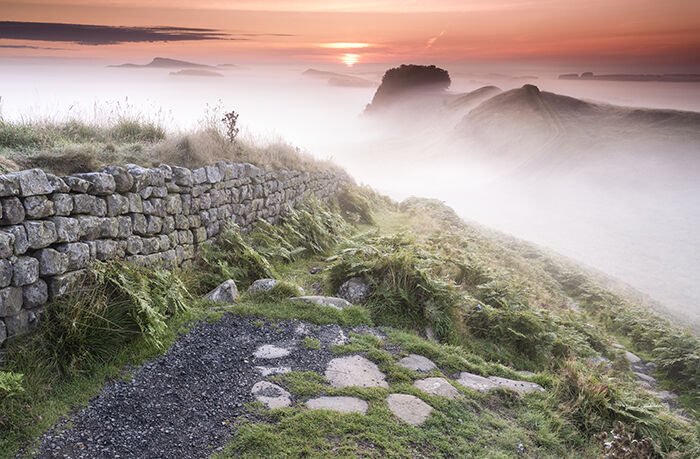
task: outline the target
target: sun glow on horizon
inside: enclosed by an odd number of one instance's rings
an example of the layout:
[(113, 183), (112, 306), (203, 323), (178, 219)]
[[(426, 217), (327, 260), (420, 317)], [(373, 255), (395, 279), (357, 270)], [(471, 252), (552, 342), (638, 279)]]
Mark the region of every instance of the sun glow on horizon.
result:
[(335, 42), (331, 43), (325, 43), (318, 45), (323, 48), (340, 49), (354, 49), (367, 48), (373, 46), (369, 43), (351, 42)]
[(347, 53), (340, 56), (341, 61), (346, 65), (346, 66), (351, 67), (356, 63), (358, 62), (360, 58), (360, 54), (349, 53)]

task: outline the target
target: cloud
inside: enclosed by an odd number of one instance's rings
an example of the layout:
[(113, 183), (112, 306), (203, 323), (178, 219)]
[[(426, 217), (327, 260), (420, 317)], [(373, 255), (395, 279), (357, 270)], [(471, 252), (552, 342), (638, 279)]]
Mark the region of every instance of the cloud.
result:
[(106, 45), (124, 43), (147, 42), (190, 41), (197, 40), (249, 40), (250, 34), (238, 36), (214, 29), (175, 27), (138, 27), (56, 23), (29, 22), (0, 21), (0, 39), (9, 39), (54, 42), (69, 42), (84, 45)]
[(9, 49), (31, 49), (52, 50), (65, 50), (65, 48), (49, 47), (40, 46), (26, 45), (8, 45), (0, 44), (0, 48)]
[(426, 44), (426, 49), (430, 49), (435, 43), (435, 42), (445, 34), (445, 31), (443, 30), (436, 36), (429, 38)]

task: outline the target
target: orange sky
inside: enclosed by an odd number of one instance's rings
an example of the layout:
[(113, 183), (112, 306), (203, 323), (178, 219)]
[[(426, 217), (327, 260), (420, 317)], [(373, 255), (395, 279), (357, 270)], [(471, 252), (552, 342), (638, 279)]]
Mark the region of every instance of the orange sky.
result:
[[(158, 55), (196, 58), (208, 62), (344, 62), (350, 54), (359, 63), (414, 61), (446, 62), (504, 60), (568, 60), (631, 59), (651, 63), (700, 64), (700, 0), (462, 0), (405, 1), (235, 0), (159, 0), (66, 1), (40, 0), (36, 2), (0, 2), (1, 19), (7, 21), (53, 22), (115, 26), (164, 26), (209, 28), (232, 34), (245, 34), (245, 40), (209, 40), (98, 45), (80, 45), (68, 42), (25, 40), (0, 38), (0, 56), (27, 56), (102, 57), (109, 59), (145, 59)], [(328, 47), (328, 43), (365, 43), (364, 47)]]

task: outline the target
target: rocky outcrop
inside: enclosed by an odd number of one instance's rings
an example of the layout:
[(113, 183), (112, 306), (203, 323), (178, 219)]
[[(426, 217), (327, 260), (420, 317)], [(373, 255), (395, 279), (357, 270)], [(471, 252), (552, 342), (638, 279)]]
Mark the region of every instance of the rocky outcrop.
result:
[(306, 195), (313, 194), (326, 201), (348, 180), (348, 176), (332, 173), (313, 173), (294, 171), (267, 172), (251, 164), (221, 162), (192, 170), (180, 167), (163, 165), (155, 168), (145, 168), (135, 165), (105, 167), (102, 171), (58, 177), (36, 168), (0, 176), (0, 325), (0, 345), (7, 339), (24, 334), (41, 316), (43, 306), (50, 297), (64, 295), (80, 282), (90, 261), (120, 259), (142, 266), (159, 266), (170, 268), (185, 264), (194, 258), (197, 246), (215, 237), (226, 222), (235, 222), (246, 232), (258, 218), (275, 224), (288, 206), (295, 207)]

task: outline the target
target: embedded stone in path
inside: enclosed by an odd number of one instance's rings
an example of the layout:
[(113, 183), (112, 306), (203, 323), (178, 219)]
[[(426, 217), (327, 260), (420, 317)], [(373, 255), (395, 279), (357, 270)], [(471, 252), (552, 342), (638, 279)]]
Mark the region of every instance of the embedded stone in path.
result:
[(261, 402), (269, 409), (287, 407), (291, 405), (291, 395), (281, 387), (266, 381), (257, 382), (252, 388), (251, 392), (257, 400)]
[(390, 394), (387, 399), (387, 403), (389, 408), (395, 416), (411, 425), (416, 426), (422, 424), (429, 416), (433, 409), (432, 407), (424, 402), (420, 399), (414, 396), (406, 394)]
[(238, 297), (239, 293), (236, 285), (233, 280), (229, 279), (221, 284), (216, 288), (207, 294), (206, 298), (215, 303), (233, 304)]
[(288, 299), (296, 302), (301, 302), (312, 303), (324, 306), (328, 306), (333, 307), (337, 309), (343, 309), (352, 305), (345, 299), (335, 297), (317, 296), (301, 296), (299, 297), (293, 297)]
[(306, 403), (307, 407), (311, 409), (323, 409), (330, 410), (342, 413), (353, 413), (353, 412), (365, 414), (368, 408), (367, 402), (356, 397), (340, 396), (324, 396), (308, 400)]
[(498, 387), (495, 383), (486, 378), (482, 376), (466, 372), (462, 372), (457, 380), (457, 382), (463, 386), (470, 388), (479, 392), (486, 393), (495, 388)]
[(359, 355), (337, 358), (330, 361), (325, 372), (325, 376), (333, 387), (339, 388), (348, 386), (371, 387), (389, 387), (385, 380), (385, 376), (374, 363)]
[(261, 346), (257, 348), (254, 354), (254, 357), (264, 359), (273, 359), (285, 357), (290, 354), (290, 350), (273, 345), (267, 344)]
[(291, 368), (286, 366), (274, 367), (256, 366), (255, 369), (257, 371), (264, 377), (272, 375), (281, 374), (287, 373), (291, 371)]
[(642, 363), (642, 359), (636, 355), (631, 352), (627, 351), (625, 353), (625, 357), (630, 365), (635, 365), (640, 364)]
[(411, 370), (421, 372), (428, 372), (436, 368), (436, 364), (429, 359), (423, 356), (415, 354), (410, 354), (409, 356), (405, 357), (398, 362), (398, 365)]
[(431, 395), (444, 397), (453, 399), (459, 396), (459, 391), (450, 384), (445, 378), (432, 377), (415, 381), (414, 386)]
[(493, 376), (490, 376), (488, 379), (495, 384), (500, 387), (504, 387), (512, 389), (519, 392), (529, 393), (530, 392), (543, 392), (546, 390), (538, 384), (530, 382), (513, 380), (505, 378)]

